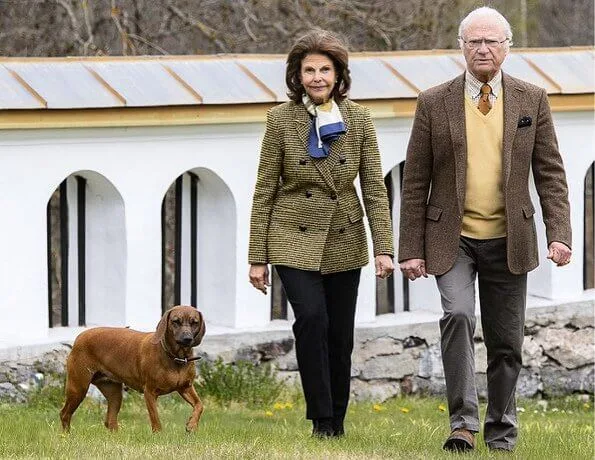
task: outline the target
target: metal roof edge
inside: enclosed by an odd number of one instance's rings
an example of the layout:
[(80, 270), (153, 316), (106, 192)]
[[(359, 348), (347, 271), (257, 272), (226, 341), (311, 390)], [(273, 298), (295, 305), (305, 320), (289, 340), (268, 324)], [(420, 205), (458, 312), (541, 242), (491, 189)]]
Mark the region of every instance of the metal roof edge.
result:
[[(284, 76), (285, 56), (278, 54), (216, 54), (210, 55), (70, 57), (56, 58), (0, 58), (1, 81), (7, 90), (0, 94), (0, 110), (67, 110), (130, 107), (164, 107), (182, 105), (191, 107), (196, 104), (242, 106), (286, 100)], [(381, 101), (407, 99), (464, 71), (466, 62), (458, 50), (432, 50), (355, 52), (351, 54), (352, 69), (358, 76), (349, 96), (355, 100), (372, 99)], [(592, 65), (595, 59), (595, 46), (557, 48), (517, 48), (511, 53), (510, 68), (505, 70), (515, 76), (547, 89), (549, 94), (595, 94), (595, 79)]]
[[(219, 53), (200, 55), (191, 54), (185, 55), (150, 55), (116, 56), (109, 55), (99, 56), (72, 56), (50, 57), (0, 57), (0, 63), (59, 62), (94, 62), (117, 61), (121, 62), (136, 61), (201, 60), (236, 59), (256, 60), (265, 59), (286, 59), (286, 54), (248, 53)], [(461, 53), (459, 48), (447, 49), (409, 50), (375, 51), (361, 51), (349, 53), (350, 58), (365, 57), (415, 56), (426, 55), (444, 55)], [(511, 47), (511, 53), (540, 53), (586, 51), (595, 51), (595, 46), (583, 46), (553, 47), (519, 48)]]
[[(256, 103), (239, 105), (232, 104), (153, 107), (131, 107), (92, 109), (30, 110), (0, 110), (0, 130), (29, 129), (92, 128), (144, 126), (176, 126), (251, 123), (264, 123), (266, 111), (277, 103)], [(414, 116), (416, 105), (416, 98), (379, 100), (361, 99), (356, 101), (369, 108), (374, 119), (405, 118)], [(553, 112), (586, 111), (593, 111), (595, 106), (595, 93), (566, 95), (560, 94), (550, 95), (550, 104)]]

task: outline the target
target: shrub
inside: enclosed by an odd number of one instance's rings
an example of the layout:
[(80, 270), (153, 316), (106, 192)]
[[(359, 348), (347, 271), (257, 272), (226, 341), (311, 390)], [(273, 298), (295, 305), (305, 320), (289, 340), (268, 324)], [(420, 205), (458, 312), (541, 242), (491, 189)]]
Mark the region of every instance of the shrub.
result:
[(28, 396), (28, 406), (40, 409), (53, 409), (60, 408), (64, 403), (64, 389), (63, 385), (51, 384), (53, 385), (44, 385), (30, 392)]
[(277, 374), (270, 364), (258, 365), (245, 361), (240, 361), (236, 363), (225, 363), (219, 358), (214, 362), (202, 361), (199, 366), (200, 376), (198, 386), (198, 390), (201, 395), (210, 396), (220, 405), (227, 407), (234, 401), (245, 404), (249, 407), (262, 407), (270, 404), (276, 400), (285, 388), (285, 384), (277, 380)]

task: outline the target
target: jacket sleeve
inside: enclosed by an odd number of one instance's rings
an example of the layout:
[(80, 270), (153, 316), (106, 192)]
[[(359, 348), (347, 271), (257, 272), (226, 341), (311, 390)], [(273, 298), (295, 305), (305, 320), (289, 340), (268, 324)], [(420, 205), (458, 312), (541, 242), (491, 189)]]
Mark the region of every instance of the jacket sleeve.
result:
[(399, 238), (398, 262), (414, 258), (425, 259), (425, 218), (427, 201), (432, 177), (433, 157), (431, 135), (431, 124), (422, 92), (418, 97), (415, 116), (407, 151), (404, 169), (402, 189)]
[(561, 242), (571, 248), (572, 241), (570, 219), (570, 207), (568, 197), (568, 190), (562, 158), (558, 146), (546, 91), (542, 90), (537, 122), (534, 147), (532, 159), (532, 167), (535, 185), (540, 199), (546, 231), (548, 245), (554, 241)]
[(384, 183), (380, 158), (375, 129), (368, 109), (366, 107), (364, 115), (363, 138), (359, 173), (363, 200), (372, 237), (374, 257), (381, 254), (393, 256), (394, 252), (392, 225), (386, 188)]
[(248, 260), (250, 264), (268, 263), (268, 256), (267, 243), (271, 212), (279, 184), (282, 167), (283, 157), (282, 145), (280, 141), (282, 134), (279, 127), (271, 108), (267, 113), (264, 138), (262, 142), (261, 151), (256, 183), (253, 198), (251, 217)]

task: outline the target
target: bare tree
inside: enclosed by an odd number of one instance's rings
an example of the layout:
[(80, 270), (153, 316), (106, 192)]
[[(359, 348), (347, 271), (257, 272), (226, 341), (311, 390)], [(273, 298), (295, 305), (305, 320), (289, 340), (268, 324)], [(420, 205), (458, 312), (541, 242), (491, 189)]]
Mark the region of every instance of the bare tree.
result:
[[(473, 8), (485, 2), (476, 0), (155, 0), (0, 0), (0, 54), (8, 56), (127, 55), (160, 54), (265, 53), (285, 53), (298, 36), (315, 27), (331, 30), (345, 38), (353, 51), (448, 48), (457, 47), (456, 37), (458, 25), (463, 16)], [(502, 12), (510, 21), (519, 38), (530, 46), (593, 45), (593, 0), (494, 0), (490, 3)]]

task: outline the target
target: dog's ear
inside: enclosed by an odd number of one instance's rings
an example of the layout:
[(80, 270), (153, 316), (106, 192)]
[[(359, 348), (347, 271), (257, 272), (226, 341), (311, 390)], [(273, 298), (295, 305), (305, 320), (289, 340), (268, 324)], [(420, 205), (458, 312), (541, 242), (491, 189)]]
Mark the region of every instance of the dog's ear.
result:
[(154, 344), (158, 344), (165, 336), (168, 327), (169, 317), (172, 309), (168, 309), (163, 315), (157, 326), (156, 330), (151, 341)]
[(204, 336), (206, 332), (206, 327), (203, 315), (200, 311), (197, 311), (199, 315), (200, 319), (200, 325), (197, 332), (194, 336), (194, 340), (192, 346), (192, 347), (196, 347), (197, 346), (201, 343)]

